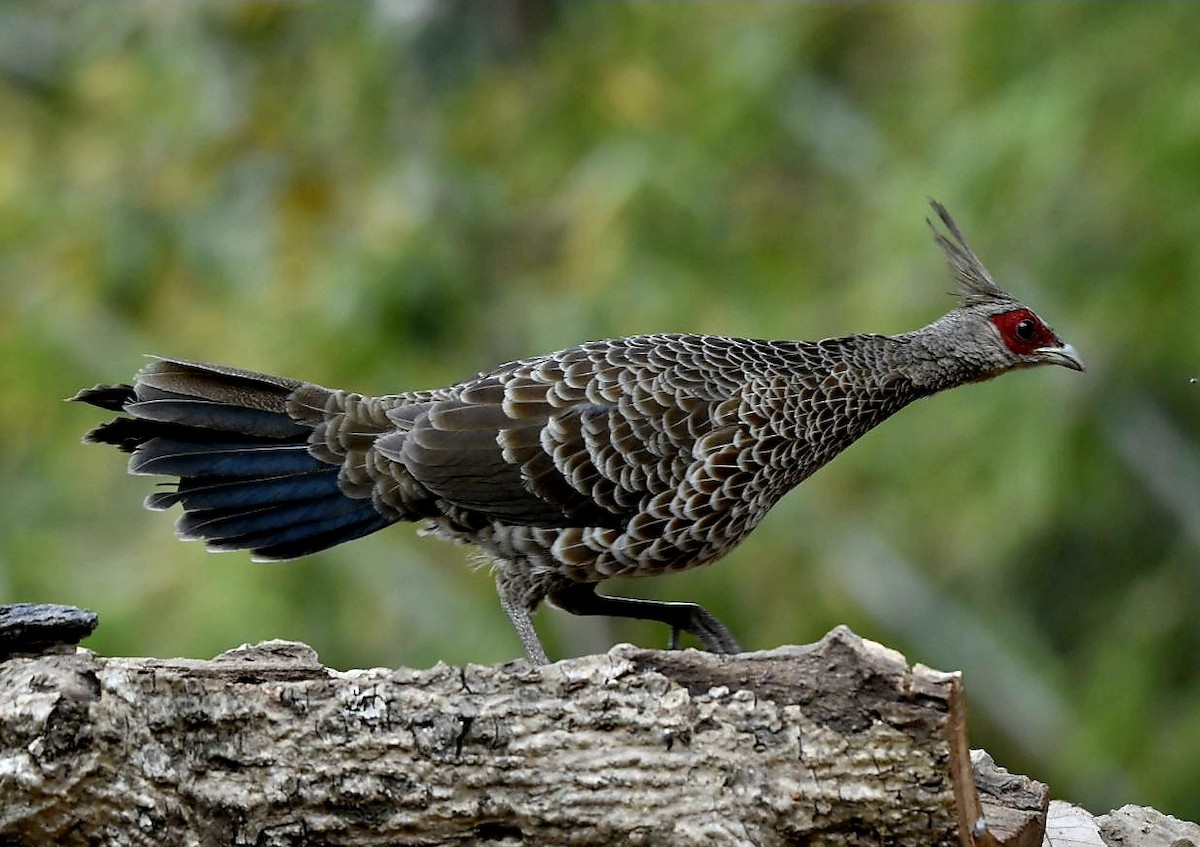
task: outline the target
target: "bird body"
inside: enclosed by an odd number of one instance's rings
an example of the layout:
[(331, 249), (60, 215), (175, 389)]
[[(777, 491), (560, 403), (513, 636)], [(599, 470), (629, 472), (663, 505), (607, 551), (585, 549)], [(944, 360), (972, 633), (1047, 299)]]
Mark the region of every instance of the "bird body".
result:
[(544, 599), (577, 614), (608, 614), (657, 620), (696, 635), (708, 649), (730, 653), (738, 648), (728, 630), (699, 606), (608, 597), (594, 593), (603, 579), (682, 570), (716, 560), (736, 546), (784, 495), (866, 432), (919, 397), (1026, 365), (1052, 363), (1083, 369), (1078, 359), (1037, 316), (994, 285), (943, 209), (934, 205), (954, 240), (934, 231), (960, 283), (964, 303), (930, 326), (901, 336), (855, 335), (813, 342), (756, 340), (703, 335), (655, 334), (592, 342), (505, 364), (446, 388), (373, 397), (233, 368), (161, 358), (143, 367), (132, 385), (98, 386), (73, 398), (126, 414), (91, 431), (85, 440), (114, 444), (131, 453), (130, 472), (178, 477), (177, 487), (147, 498), (152, 509), (181, 505), (180, 536), (203, 539), (212, 550), (248, 549), (264, 560), (303, 556), (402, 521), (423, 521), (434, 534), (475, 544), (492, 559), (502, 603), (533, 661), (547, 661), (529, 616)]

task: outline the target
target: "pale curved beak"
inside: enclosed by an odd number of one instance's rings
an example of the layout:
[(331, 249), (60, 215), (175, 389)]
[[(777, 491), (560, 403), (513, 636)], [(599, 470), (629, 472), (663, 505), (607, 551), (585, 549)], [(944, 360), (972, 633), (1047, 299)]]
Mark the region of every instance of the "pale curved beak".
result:
[(1081, 372), (1085, 370), (1084, 364), (1073, 346), (1067, 342), (1060, 346), (1039, 348), (1033, 351), (1038, 357), (1041, 363), (1060, 365)]

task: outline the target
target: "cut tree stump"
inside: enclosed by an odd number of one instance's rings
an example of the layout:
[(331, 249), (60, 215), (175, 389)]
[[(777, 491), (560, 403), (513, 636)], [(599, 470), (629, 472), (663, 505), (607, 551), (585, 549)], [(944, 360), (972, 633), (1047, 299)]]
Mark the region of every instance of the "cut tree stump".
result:
[(0, 843), (27, 845), (285, 845), (518, 845), (1021, 845), (1040, 845), (1047, 798), (1044, 785), (999, 771), (986, 757), (968, 757), (961, 677), (907, 664), (901, 655), (839, 627), (815, 645), (732, 656), (616, 647), (608, 653), (534, 668), (522, 660), (494, 667), (332, 671), (306, 645), (277, 641), (230, 651), (211, 661), (102, 658), (89, 651), (9, 658), (0, 667)]

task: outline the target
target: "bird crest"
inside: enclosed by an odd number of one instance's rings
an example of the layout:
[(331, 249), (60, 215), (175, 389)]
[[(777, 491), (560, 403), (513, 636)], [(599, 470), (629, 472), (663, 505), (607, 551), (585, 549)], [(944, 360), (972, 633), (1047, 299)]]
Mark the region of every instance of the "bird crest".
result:
[(930, 200), (930, 205), (949, 232), (949, 237), (941, 231), (927, 217), (926, 221), (933, 233), (936, 243), (945, 254), (959, 289), (959, 294), (964, 306), (978, 305), (998, 301), (1008, 301), (1013, 299), (1010, 295), (998, 288), (978, 257), (967, 242), (945, 207), (935, 200)]

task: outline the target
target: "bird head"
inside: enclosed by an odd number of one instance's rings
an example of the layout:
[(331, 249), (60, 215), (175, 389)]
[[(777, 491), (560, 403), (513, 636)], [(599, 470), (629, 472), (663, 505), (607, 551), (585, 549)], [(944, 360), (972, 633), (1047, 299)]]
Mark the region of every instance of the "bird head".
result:
[(970, 359), (979, 380), (990, 378), (1012, 369), (1047, 364), (1059, 365), (1078, 371), (1085, 370), (1082, 361), (1073, 346), (1065, 342), (1032, 310), (998, 287), (968, 244), (946, 209), (939, 202), (931, 201), (932, 208), (946, 228), (948, 235), (928, 221), (936, 242), (945, 254), (958, 286), (961, 305), (935, 324), (951, 336), (954, 348)]

